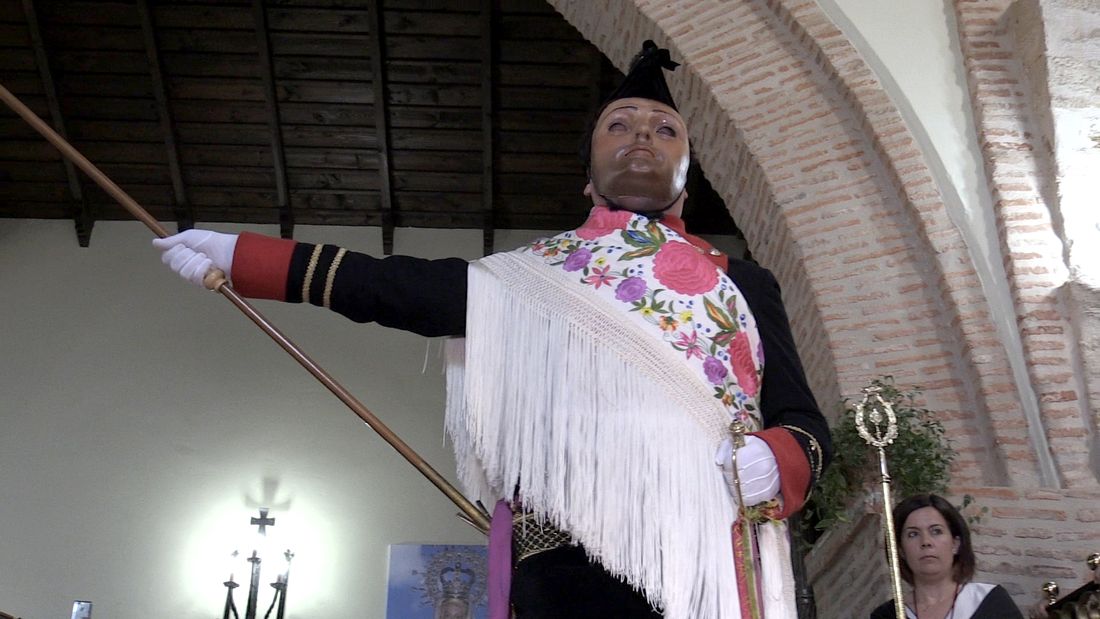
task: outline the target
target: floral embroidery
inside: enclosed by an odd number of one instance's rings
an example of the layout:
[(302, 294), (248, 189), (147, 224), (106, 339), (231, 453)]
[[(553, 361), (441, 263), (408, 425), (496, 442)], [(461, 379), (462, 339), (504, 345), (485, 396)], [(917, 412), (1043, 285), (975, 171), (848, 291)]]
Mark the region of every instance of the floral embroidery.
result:
[(597, 267), (592, 270), (592, 274), (585, 277), (582, 281), (585, 283), (594, 285), (597, 289), (604, 285), (608, 285), (618, 277), (608, 274), (610, 267)]
[(688, 333), (680, 332), (676, 341), (672, 343), (673, 348), (684, 351), (687, 358), (697, 357), (701, 359), (705, 357), (702, 346), (698, 341), (698, 333), (693, 329)]
[(654, 258), (653, 274), (659, 282), (673, 291), (683, 294), (701, 294), (709, 291), (717, 285), (718, 275), (715, 266), (708, 260), (692, 245), (679, 241), (670, 241), (661, 246)]
[(651, 327), (653, 334), (684, 355), (685, 359), (714, 390), (714, 395), (730, 413), (755, 427), (760, 423), (756, 402), (763, 368), (763, 350), (753, 317), (734, 283), (695, 247), (684, 240), (675, 230), (640, 215), (596, 207), (586, 222), (577, 230), (539, 241), (523, 249), (543, 258), (547, 264), (578, 275), (577, 282), (622, 305), (626, 312)]
[(645, 280), (639, 277), (628, 277), (617, 286), (615, 295), (616, 299), (626, 302), (633, 302), (642, 298), (645, 294), (647, 290)]
[(748, 336), (744, 331), (738, 331), (729, 345), (729, 352), (732, 368), (739, 384), (746, 394), (750, 396), (755, 396), (760, 388), (755, 369), (755, 366)]
[(705, 372), (708, 380), (712, 383), (720, 386), (729, 372), (726, 368), (716, 357), (708, 356), (705, 360), (703, 366)]
[(564, 264), (563, 269), (568, 272), (572, 272), (580, 270), (587, 266), (592, 257), (592, 252), (586, 248), (580, 248), (568, 256)]
[(633, 214), (625, 210), (613, 211), (609, 209), (594, 209), (592, 214), (582, 226), (576, 230), (576, 235), (583, 240), (593, 240), (619, 230), (625, 229)]

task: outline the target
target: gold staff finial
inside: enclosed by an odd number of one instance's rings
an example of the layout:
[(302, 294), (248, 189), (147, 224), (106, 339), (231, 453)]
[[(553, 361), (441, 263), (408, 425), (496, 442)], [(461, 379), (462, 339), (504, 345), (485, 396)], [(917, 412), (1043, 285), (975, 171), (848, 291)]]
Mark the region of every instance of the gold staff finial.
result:
[(895, 604), (896, 619), (905, 619), (901, 582), (899, 556), (895, 535), (895, 526), (892, 513), (891, 482), (886, 460), (885, 447), (891, 444), (897, 436), (897, 419), (891, 404), (882, 398), (880, 385), (872, 385), (862, 390), (864, 397), (855, 407), (855, 423), (859, 434), (863, 440), (878, 449), (883, 496), (885, 532)]
[(856, 416), (855, 421), (859, 435), (869, 444), (881, 450), (892, 443), (897, 436), (897, 419), (892, 405), (881, 397), (881, 388), (877, 385), (872, 385), (863, 389), (864, 399), (855, 406)]

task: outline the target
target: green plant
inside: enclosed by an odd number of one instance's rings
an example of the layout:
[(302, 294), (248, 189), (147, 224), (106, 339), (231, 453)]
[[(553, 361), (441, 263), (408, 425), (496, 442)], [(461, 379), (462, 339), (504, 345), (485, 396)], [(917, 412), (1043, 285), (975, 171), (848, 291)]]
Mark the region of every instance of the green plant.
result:
[[(916, 405), (920, 388), (905, 391), (896, 386), (891, 375), (872, 380), (871, 387), (877, 387), (882, 398), (892, 406), (897, 420), (898, 436), (886, 449), (887, 463), (892, 482), (891, 489), (894, 500), (923, 492), (944, 493), (950, 476), (950, 468), (955, 456), (942, 424), (931, 410)], [(855, 403), (845, 399), (838, 424), (832, 428), (833, 450), (834, 455), (831, 463), (810, 498), (803, 512), (804, 539), (811, 544), (821, 532), (838, 523), (848, 521), (847, 512), (854, 500), (880, 482), (878, 449), (866, 443), (859, 435), (855, 421)]]

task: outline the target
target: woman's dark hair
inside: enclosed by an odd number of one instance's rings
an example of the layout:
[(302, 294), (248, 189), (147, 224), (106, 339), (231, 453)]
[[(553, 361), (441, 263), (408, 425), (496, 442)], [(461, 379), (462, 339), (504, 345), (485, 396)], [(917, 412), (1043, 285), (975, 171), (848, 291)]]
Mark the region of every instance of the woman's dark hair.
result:
[(599, 106), (591, 116), (586, 124), (578, 149), (578, 154), (585, 171), (586, 178), (591, 178), (591, 157), (592, 137), (596, 127), (596, 124), (600, 116), (610, 103), (610, 101)]
[[(970, 532), (963, 516), (954, 506), (941, 496), (933, 494), (919, 494), (907, 498), (897, 504), (892, 512), (895, 526), (895, 540), (900, 550), (902, 543), (906, 519), (915, 511), (925, 507), (931, 507), (937, 510), (948, 524), (952, 536), (961, 540), (953, 561), (953, 579), (956, 583), (965, 584), (973, 577), (976, 561), (971, 542)], [(902, 560), (900, 564), (901, 577), (909, 584), (913, 584), (913, 574), (906, 561)]]

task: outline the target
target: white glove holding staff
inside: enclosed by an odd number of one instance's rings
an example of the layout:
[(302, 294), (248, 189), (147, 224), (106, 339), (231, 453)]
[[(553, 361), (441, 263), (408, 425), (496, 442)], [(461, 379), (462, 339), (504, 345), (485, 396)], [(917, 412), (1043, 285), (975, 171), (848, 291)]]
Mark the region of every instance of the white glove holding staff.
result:
[[(780, 479), (778, 466), (773, 452), (765, 441), (755, 436), (749, 435), (745, 437), (745, 445), (737, 450), (737, 470), (740, 481), (741, 495), (747, 507), (772, 499), (777, 496), (780, 490)], [(732, 438), (726, 438), (720, 444), (715, 455), (715, 463), (722, 468), (722, 472), (732, 497), (736, 501), (738, 497), (732, 459), (734, 451)]]
[(227, 279), (231, 279), (231, 269), (238, 235), (220, 233), (207, 230), (192, 229), (161, 239), (152, 240), (154, 247), (162, 251), (162, 262), (184, 279), (200, 287), (204, 287), (203, 280), (206, 274), (213, 268), (221, 269)]

